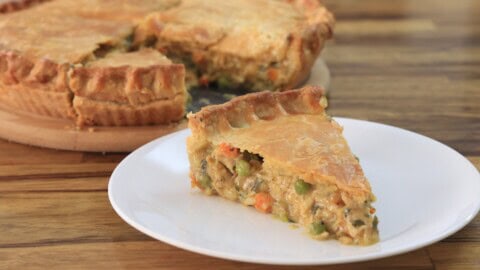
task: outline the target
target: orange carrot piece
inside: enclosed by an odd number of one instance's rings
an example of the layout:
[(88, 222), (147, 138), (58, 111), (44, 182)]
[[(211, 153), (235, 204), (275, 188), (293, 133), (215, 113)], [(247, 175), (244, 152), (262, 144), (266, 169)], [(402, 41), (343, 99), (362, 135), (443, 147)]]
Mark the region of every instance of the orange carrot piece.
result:
[(221, 153), (227, 157), (231, 158), (235, 158), (239, 156), (240, 152), (238, 148), (233, 147), (226, 143), (221, 143), (219, 146)]
[(257, 193), (255, 196), (255, 208), (261, 212), (266, 213), (271, 213), (272, 211), (273, 199), (270, 194), (262, 192), (263, 193)]
[(274, 82), (277, 81), (278, 77), (279, 73), (278, 75), (278, 70), (275, 68), (269, 68), (267, 71), (267, 75), (270, 81)]

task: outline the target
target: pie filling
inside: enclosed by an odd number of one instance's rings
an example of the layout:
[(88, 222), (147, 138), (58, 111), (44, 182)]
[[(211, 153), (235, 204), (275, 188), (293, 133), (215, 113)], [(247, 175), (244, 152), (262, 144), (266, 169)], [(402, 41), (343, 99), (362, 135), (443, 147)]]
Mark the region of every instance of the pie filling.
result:
[(288, 75), (287, 71), (289, 64), (285, 59), (280, 62), (275, 62), (258, 63), (252, 60), (232, 55), (226, 55), (199, 48), (194, 49), (188, 48), (177, 42), (169, 42), (164, 40), (160, 40), (152, 35), (138, 38), (134, 43), (133, 48), (154, 48), (161, 52), (169, 59), (176, 63), (185, 65), (186, 71), (186, 83), (189, 87), (208, 86), (212, 85), (217, 88), (223, 90), (249, 89), (250, 91), (275, 90), (283, 88), (288, 82)]
[(285, 58), (279, 62), (272, 62), (258, 63), (249, 59), (245, 59), (230, 55), (226, 56), (222, 54), (204, 50), (198, 50), (194, 53), (189, 51), (181, 51), (181, 44), (174, 44), (169, 46), (165, 46), (157, 45), (156, 48), (176, 63), (184, 64), (188, 72), (187, 80), (187, 84), (193, 86), (205, 86), (212, 85), (219, 89), (225, 90), (248, 89), (251, 91), (272, 90), (283, 89), (290, 81), (289, 63)]
[(368, 245), (378, 242), (378, 220), (375, 214), (375, 209), (370, 205), (376, 198), (359, 195), (354, 197), (346, 192), (344, 192), (335, 185), (324, 181), (318, 181), (314, 184), (308, 183), (294, 175), (287, 175), (276, 173), (280, 170), (264, 165), (264, 160), (260, 155), (241, 150), (224, 143), (206, 149), (193, 167), (191, 179), (193, 187), (198, 187), (205, 193), (209, 195), (217, 194), (230, 200), (237, 201), (245, 205), (255, 207), (258, 211), (271, 214), (282, 221), (299, 223), (305, 227), (310, 235), (316, 239), (336, 238), (345, 244)]

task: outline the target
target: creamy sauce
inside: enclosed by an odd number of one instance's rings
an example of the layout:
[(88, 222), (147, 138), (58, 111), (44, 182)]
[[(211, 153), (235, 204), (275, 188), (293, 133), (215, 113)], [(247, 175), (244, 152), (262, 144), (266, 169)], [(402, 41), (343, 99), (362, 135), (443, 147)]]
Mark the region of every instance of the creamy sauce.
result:
[(289, 222), (295, 222), (309, 228), (314, 222), (324, 224), (326, 230), (309, 235), (315, 239), (322, 239), (335, 238), (345, 244), (369, 245), (378, 241), (378, 234), (375, 216), (372, 212), (371, 199), (363, 196), (353, 197), (349, 194), (338, 189), (335, 185), (326, 183), (311, 185), (308, 191), (304, 194), (298, 194), (294, 187), (297, 177), (289, 175), (276, 175), (277, 170), (263, 168), (260, 160), (246, 160), (249, 164), (249, 174), (241, 177), (236, 171), (236, 165), (239, 160), (249, 156), (244, 152), (234, 158), (225, 156), (217, 148), (206, 157), (207, 167), (206, 172), (212, 180), (211, 184), (213, 192), (230, 200), (238, 201), (246, 205), (254, 205), (256, 193), (268, 193), (273, 199), (273, 204), (270, 211), (278, 219)]

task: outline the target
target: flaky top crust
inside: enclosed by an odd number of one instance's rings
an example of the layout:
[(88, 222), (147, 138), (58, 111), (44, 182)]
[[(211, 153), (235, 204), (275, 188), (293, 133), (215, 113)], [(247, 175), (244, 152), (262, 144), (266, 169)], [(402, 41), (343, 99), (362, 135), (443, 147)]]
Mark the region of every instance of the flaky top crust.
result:
[(319, 43), (318, 39), (327, 39), (331, 37), (334, 20), (333, 16), (327, 10), (316, 1), (309, 0), (281, 1), (261, 0), (257, 1), (245, 0), (217, 1), (213, 6), (211, 1), (203, 0), (185, 0), (178, 6), (162, 12), (151, 14), (140, 24), (136, 31), (136, 41), (141, 42), (153, 34), (160, 39), (164, 39), (182, 44), (182, 46), (200, 49), (207, 49), (220, 53), (236, 55), (245, 58), (255, 58), (257, 62), (261, 59), (278, 60), (285, 59), (290, 41), (297, 36), (314, 46)]
[(0, 85), (6, 86), (15, 85), (20, 85), (24, 87), (28, 87), (38, 90), (60, 92), (68, 92), (67, 77), (67, 73), (69, 68), (69, 64), (59, 64), (47, 59), (38, 59), (33, 61), (26, 57), (18, 53), (10, 51), (0, 50)]
[(143, 0), (141, 4), (134, 0), (64, 0), (49, 2), (24, 10), (0, 17), (0, 49), (20, 52), (27, 58), (45, 58), (61, 64), (66, 63), (75, 64), (94, 57), (91, 56), (101, 45), (113, 47), (125, 41), (126, 37), (132, 34), (136, 21), (144, 17), (151, 12), (166, 9), (178, 4), (179, 0)]
[(176, 95), (185, 95), (185, 87), (184, 83), (185, 71), (184, 66), (179, 64), (173, 64), (157, 51), (150, 49), (143, 49), (139, 51), (128, 53), (116, 53), (109, 55), (97, 61), (90, 62), (87, 66), (73, 68), (69, 73), (70, 78), (69, 83), (70, 88), (76, 96), (84, 97), (99, 101), (115, 102), (121, 104), (128, 104), (134, 106), (145, 104), (162, 99), (173, 99)]
[(32, 59), (39, 59), (44, 58), (61, 64), (66, 63), (74, 64), (79, 63), (92, 56), (95, 50), (99, 48), (102, 44), (112, 46), (121, 42), (131, 32), (132, 26), (130, 23), (97, 20), (93, 19), (86, 19), (75, 16), (51, 16), (51, 12), (44, 8), (48, 3), (33, 8), (10, 14), (0, 18), (0, 31), (1, 35), (0, 44), (0, 49), (19, 52), (25, 57)]
[(261, 155), (264, 159), (264, 165), (279, 174), (294, 175), (312, 184), (326, 181), (336, 185), (341, 189), (357, 195), (367, 195), (371, 194), (370, 186), (364, 175), (359, 163), (351, 152), (342, 134), (342, 128), (325, 114), (326, 101), (322, 99), (323, 91), (316, 87), (306, 87), (299, 89), (279, 93), (265, 92), (251, 94), (234, 99), (225, 104), (205, 107), (198, 113), (188, 115), (189, 123), (193, 137), (203, 138), (215, 145), (226, 142), (237, 148)]
[(247, 127), (253, 122), (263, 120), (269, 121), (286, 115), (303, 114), (317, 114), (324, 115), (325, 109), (319, 102), (324, 92), (322, 88), (313, 86), (307, 86), (303, 88), (276, 93), (267, 91), (249, 94), (237, 97), (224, 104), (207, 106), (203, 108), (197, 113), (188, 115), (189, 121), (189, 127), (196, 133), (200, 133), (208, 137), (214, 137), (221, 134), (230, 132), (236, 128)]
[(48, 4), (48, 10), (49, 9), (64, 15), (72, 15), (87, 18), (112, 21), (136, 22), (144, 17), (151, 12), (163, 10), (170, 8), (179, 4), (181, 0), (99, 0), (58, 0)]

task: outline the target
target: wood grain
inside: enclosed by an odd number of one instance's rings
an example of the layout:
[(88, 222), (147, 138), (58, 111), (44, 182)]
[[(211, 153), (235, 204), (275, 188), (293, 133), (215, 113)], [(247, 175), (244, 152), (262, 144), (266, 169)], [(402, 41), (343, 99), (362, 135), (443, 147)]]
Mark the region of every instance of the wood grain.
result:
[(117, 164), (115, 163), (80, 163), (78, 164), (57, 164), (53, 165), (49, 164), (25, 165), (6, 165), (0, 166), (0, 179), (34, 178), (38, 178), (47, 176), (63, 177), (98, 176), (98, 175), (109, 176)]
[[(452, 147), (467, 157), (480, 171), (480, 1), (468, 0), (454, 1), (416, 0), (324, 0), (327, 6), (335, 12), (338, 21), (334, 40), (329, 43), (323, 55), (332, 73), (329, 112), (334, 115), (377, 121), (408, 129), (436, 139)], [(128, 225), (117, 216), (108, 202), (107, 192), (108, 176), (125, 154), (72, 152), (37, 148), (0, 140), (0, 269), (283, 269), (295, 268), (233, 262), (209, 257), (181, 250), (143, 235)], [(308, 267), (304, 269), (480, 269), (480, 216), (476, 216), (473, 221), (460, 231), (440, 242), (407, 254), (361, 263), (321, 267)]]
[(104, 190), (83, 190), (78, 191), (38, 192), (22, 192), (0, 193), (0, 230), (2, 234), (0, 241), (0, 248), (30, 247), (60, 244), (99, 242), (136, 241), (143, 240), (152, 241), (151, 239), (135, 230), (119, 219), (111, 207)]
[[(345, 269), (345, 265), (314, 267), (300, 267), (259, 265), (235, 262), (212, 258), (173, 248), (163, 243), (150, 241), (151, 242), (130, 242), (73, 244), (66, 246), (50, 246), (19, 248), (8, 248), (0, 249), (0, 257), (5, 259), (0, 261), (0, 267), (11, 269), (42, 269), (38, 266), (46, 266), (50, 269), (64, 269), (67, 265), (67, 269), (286, 269)], [(383, 269), (387, 268), (404, 269), (434, 269), (424, 249), (389, 259), (385, 259), (351, 265), (347, 265), (348, 269)], [(33, 261), (38, 264), (33, 266), (28, 261)]]
[(40, 179), (32, 178), (17, 178), (11, 177), (0, 181), (0, 193), (19, 192), (38, 192), (61, 191), (69, 192), (67, 191), (107, 191), (108, 181), (108, 177), (92, 177), (58, 178), (54, 178), (50, 176), (47, 178)]
[(324, 56), (331, 70), (332, 80), (330, 99), (330, 112), (334, 115), (373, 120), (402, 127), (434, 138), (447, 144), (466, 155), (480, 155), (480, 44), (480, 18), (476, 16), (480, 9), (480, 1), (444, 1), (440, 4), (436, 1), (389, 1), (388, 5), (381, 0), (361, 1), (326, 1), (328, 6), (334, 10), (338, 20), (334, 42), (330, 43)]
[(132, 151), (145, 144), (157, 138), (186, 128), (187, 124), (185, 120), (169, 124), (161, 125), (132, 126), (110, 127), (99, 127), (78, 128), (73, 126), (70, 120), (45, 117), (23, 112), (14, 112), (0, 106), (0, 122), (2, 122), (2, 127), (0, 130), (0, 137), (7, 140), (24, 144), (55, 149), (78, 151), (101, 152), (121, 152)]
[(85, 163), (87, 162), (98, 163), (112, 162), (117, 163), (125, 157), (125, 153), (87, 153), (68, 151), (55, 150), (29, 146), (6, 141), (0, 139), (0, 153), (5, 153), (0, 155), (0, 165), (26, 165), (49, 164), (62, 164)]

